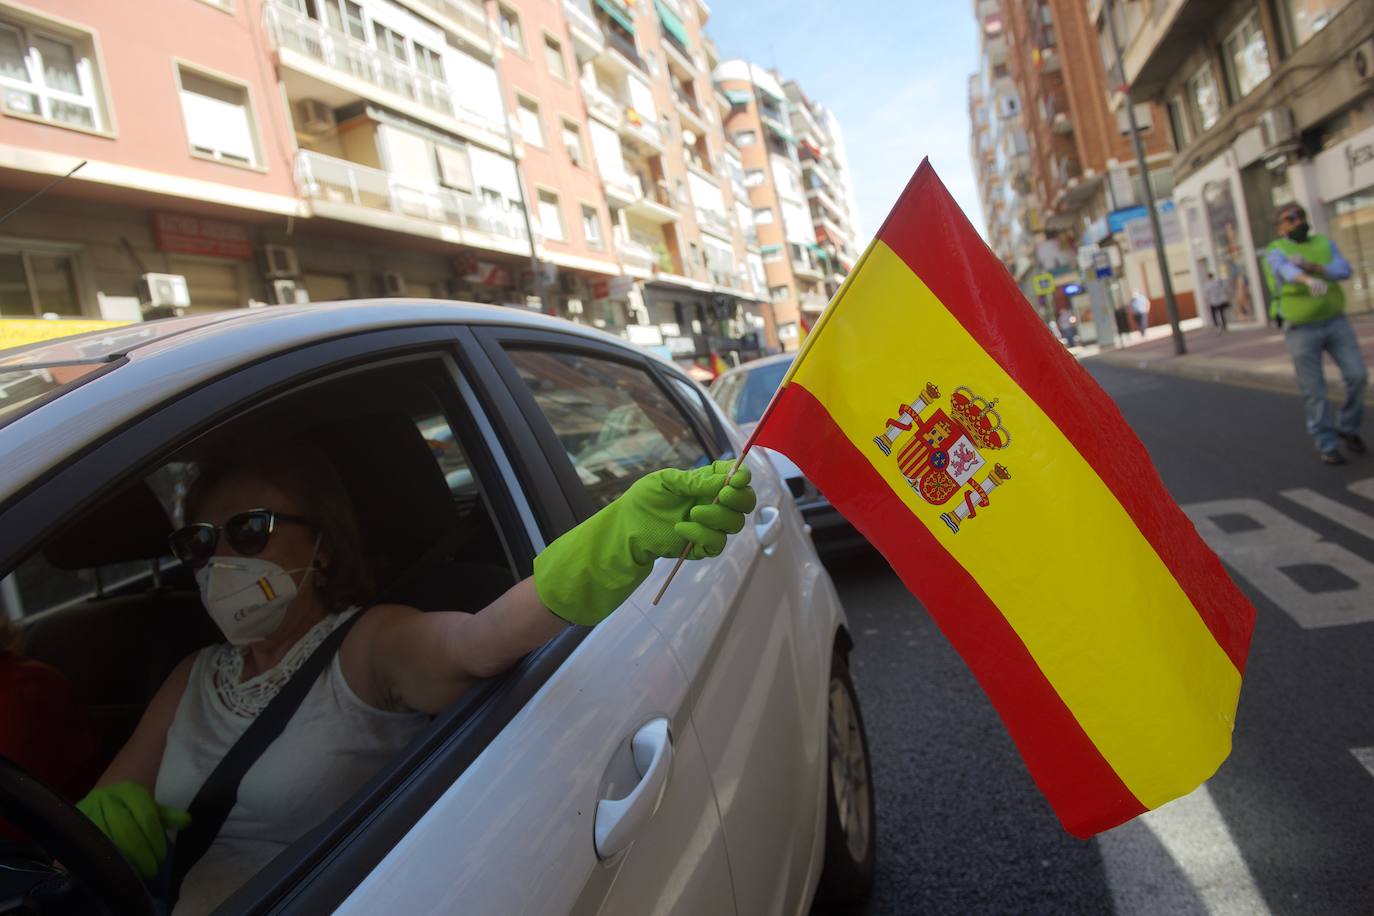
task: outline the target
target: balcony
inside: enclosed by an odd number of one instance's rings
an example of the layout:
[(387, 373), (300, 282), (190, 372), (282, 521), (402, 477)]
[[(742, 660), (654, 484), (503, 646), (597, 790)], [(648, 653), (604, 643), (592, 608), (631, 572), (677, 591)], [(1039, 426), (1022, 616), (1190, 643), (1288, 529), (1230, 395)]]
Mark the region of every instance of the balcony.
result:
[(283, 77), (290, 97), (317, 97), (337, 108), (359, 98), (369, 99), (451, 131), (480, 140), (499, 149), (510, 149), (503, 121), (466, 107), (447, 82), (387, 57), (367, 43), (331, 29), (279, 3), (271, 0), (264, 5), (264, 20), (272, 44), (283, 68), (301, 76)]
[(627, 104), (624, 108), (624, 116), (619, 125), (620, 135), (646, 148), (652, 154), (660, 154), (665, 150), (659, 126)]
[(563, 7), (573, 41), (575, 53), (579, 62), (593, 59), (605, 50), (605, 40), (591, 7), (590, 0), (563, 0)]
[(674, 89), (674, 99), (676, 107), (683, 121), (700, 135), (704, 135), (709, 131), (709, 126), (703, 114), (694, 100), (685, 94)]
[(589, 113), (608, 126), (618, 130), (624, 117), (625, 104), (614, 95), (589, 79), (584, 79), (581, 83), (584, 98), (588, 106)]
[(438, 23), (463, 38), (466, 42), (489, 57), (494, 49), (491, 28), (481, 4), (475, 0), (407, 0), (411, 4), (435, 17)]
[(685, 75), (694, 75), (697, 69), (696, 64), (692, 61), (689, 49), (679, 44), (673, 36), (665, 29), (661, 45), (664, 51), (664, 55), (669, 64)]
[(795, 274), (801, 277), (817, 280), (823, 279), (824, 273), (822, 269), (817, 265), (808, 260), (804, 259), (792, 259), (792, 267)]
[(637, 176), (624, 171), (616, 172), (603, 169), (602, 180), (606, 198), (611, 205), (619, 207), (626, 207), (632, 205), (644, 196), (643, 188), (641, 179)]
[(622, 261), (628, 268), (635, 269), (646, 275), (652, 272), (659, 263), (658, 254), (648, 245), (635, 240), (617, 237), (615, 243), (617, 253)]
[(482, 201), (440, 188), (424, 188), (408, 184), (383, 171), (303, 149), (296, 154), (295, 182), (317, 216), (376, 226), (381, 228), (437, 238), (452, 242), (513, 253), (528, 254), (531, 250), (523, 219), (516, 213), (494, 207)]
[(703, 231), (719, 237), (725, 240), (732, 240), (733, 234), (729, 222), (724, 214), (713, 210), (702, 208), (696, 208), (696, 218), (699, 228)]
[(825, 296), (812, 293), (802, 295), (799, 299), (799, 305), (802, 311), (814, 314), (818, 314), (823, 312), (827, 306), (829, 300)]

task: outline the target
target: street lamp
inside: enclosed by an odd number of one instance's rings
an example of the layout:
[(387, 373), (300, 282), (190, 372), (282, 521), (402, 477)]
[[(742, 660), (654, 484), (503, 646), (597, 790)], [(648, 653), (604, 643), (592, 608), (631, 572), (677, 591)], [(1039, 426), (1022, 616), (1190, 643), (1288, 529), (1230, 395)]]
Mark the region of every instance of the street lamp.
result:
[(1179, 312), (1173, 289), (1164, 246), (1164, 240), (1148, 169), (1143, 145), (1134, 111), (1134, 106), (1129, 85), (1126, 83), (1122, 54), (1114, 17), (1113, 0), (1105, 0), (1104, 9), (1116, 61), (1118, 87), (1123, 95), (1131, 134), (1152, 229), (1169, 320), (1176, 354), (1181, 355), (1186, 354), (1186, 344), (1179, 322)]

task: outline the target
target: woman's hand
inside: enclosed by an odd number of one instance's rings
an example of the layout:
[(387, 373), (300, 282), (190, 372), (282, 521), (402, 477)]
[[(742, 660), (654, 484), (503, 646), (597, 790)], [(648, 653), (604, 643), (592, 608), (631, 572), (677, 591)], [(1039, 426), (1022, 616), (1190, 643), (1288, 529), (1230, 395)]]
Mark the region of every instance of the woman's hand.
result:
[(190, 815), (183, 810), (157, 804), (148, 789), (136, 781), (127, 780), (94, 789), (76, 805), (110, 840), (141, 876), (146, 879), (153, 877), (167, 857), (166, 829), (183, 829), (190, 824)]
[(725, 480), (734, 462), (725, 459), (691, 471), (666, 469), (647, 474), (609, 505), (550, 544), (534, 561), (534, 585), (543, 604), (559, 617), (576, 624), (593, 625), (608, 616), (647, 577), (657, 557), (678, 557), (689, 544), (691, 560), (720, 554), (728, 536), (742, 530), (745, 515), (757, 505), (749, 470), (743, 466), (729, 481)]

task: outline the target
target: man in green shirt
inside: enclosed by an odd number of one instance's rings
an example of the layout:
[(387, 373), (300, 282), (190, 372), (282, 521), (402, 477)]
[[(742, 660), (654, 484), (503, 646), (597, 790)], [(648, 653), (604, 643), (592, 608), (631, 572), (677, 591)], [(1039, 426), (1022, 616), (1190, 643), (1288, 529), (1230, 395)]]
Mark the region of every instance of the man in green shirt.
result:
[[(1333, 466), (1347, 463), (1337, 446), (1342, 440), (1350, 453), (1366, 453), (1366, 446), (1359, 434), (1363, 413), (1363, 396), (1368, 376), (1357, 338), (1344, 313), (1344, 296), (1338, 282), (1351, 277), (1351, 266), (1328, 237), (1311, 233), (1305, 209), (1292, 203), (1279, 209), (1276, 225), (1278, 235), (1265, 251), (1266, 278), (1272, 295), (1270, 313), (1284, 319), (1286, 345), (1293, 360), (1298, 383), (1303, 394), (1307, 433), (1312, 436), (1322, 462)], [(1322, 351), (1328, 352), (1336, 363), (1346, 387), (1345, 399), (1333, 425), (1322, 366)]]

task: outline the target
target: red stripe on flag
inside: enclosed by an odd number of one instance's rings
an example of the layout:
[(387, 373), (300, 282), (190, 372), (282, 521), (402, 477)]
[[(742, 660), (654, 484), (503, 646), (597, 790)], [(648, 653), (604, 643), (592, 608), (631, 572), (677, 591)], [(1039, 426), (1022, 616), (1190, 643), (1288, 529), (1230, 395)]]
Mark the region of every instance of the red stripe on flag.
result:
[(795, 380), (782, 390), (756, 443), (786, 452), (847, 519), (881, 552), (911, 591), (924, 594), (928, 611), (968, 665), (998, 711), (1038, 785), (1069, 832), (1083, 839), (1119, 824), (1145, 811), (1087, 736), (1001, 613), (968, 573), (911, 512), (835, 423), (821, 403)]
[(964, 328), (1041, 408), (1106, 484), (1177, 581), (1223, 651), (1243, 674), (1255, 611), (1166, 490), (1145, 449), (1110, 398), (1056, 339), (1033, 309), (1026, 306), (1021, 290), (953, 201), (928, 162), (922, 162), (877, 235), (919, 277)]

